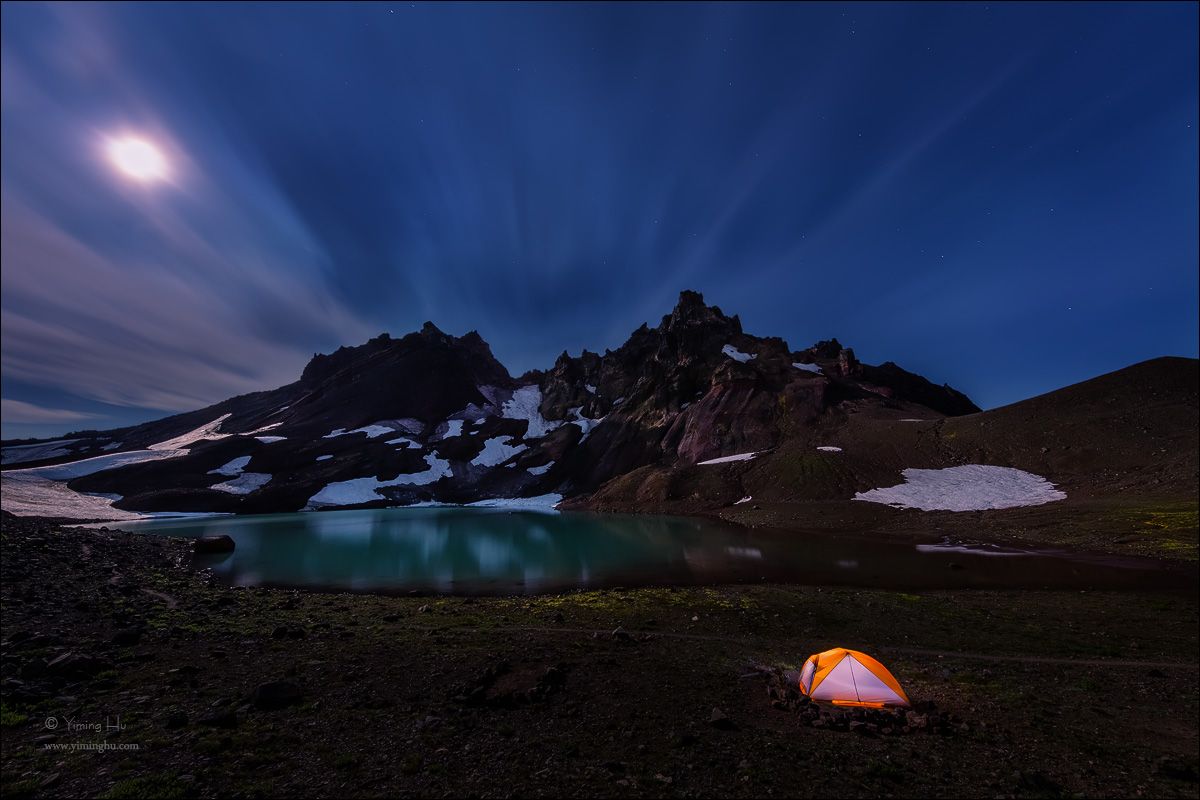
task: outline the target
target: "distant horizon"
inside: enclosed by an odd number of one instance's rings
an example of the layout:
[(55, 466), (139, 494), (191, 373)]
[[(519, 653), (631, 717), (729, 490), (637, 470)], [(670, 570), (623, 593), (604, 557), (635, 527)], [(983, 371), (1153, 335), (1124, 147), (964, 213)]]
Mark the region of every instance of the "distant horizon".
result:
[(311, 355), (433, 322), (450, 333), (477, 330), (514, 374), (549, 366), (561, 351), (616, 349), (643, 321), (657, 320), (685, 287), (741, 319), (750, 335), (783, 337), (793, 348), (836, 337), (868, 364), (891, 361), (992, 409), (1163, 355), (1200, 356), (1200, 46), (1196, 3), (944, 4), (906, 3), (548, 3), (60, 4), (28, 2), (0, 4), (4, 65), (0, 197), (2, 434), (12, 439), (127, 426), (294, 381)]

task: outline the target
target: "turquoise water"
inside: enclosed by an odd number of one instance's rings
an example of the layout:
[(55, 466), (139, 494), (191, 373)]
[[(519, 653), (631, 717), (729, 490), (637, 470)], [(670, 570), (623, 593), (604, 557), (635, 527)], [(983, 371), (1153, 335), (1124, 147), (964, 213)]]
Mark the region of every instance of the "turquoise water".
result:
[(987, 548), (960, 549), (790, 532), (752, 530), (708, 519), (638, 515), (518, 512), (483, 508), (404, 508), (269, 515), (200, 517), (109, 523), (111, 527), (162, 535), (196, 537), (228, 534), (236, 543), (235, 553), (196, 557), (196, 567), (209, 568), (222, 580), (236, 585), (279, 586), (396, 593), (483, 594), (529, 594), (611, 586), (684, 585), (770, 581), (822, 585), (857, 585), (884, 588), (1125, 588), (1167, 590), (1196, 588), (1196, 570), (1164, 570), (1151, 563), (1091, 559), (1065, 554), (1003, 552)]

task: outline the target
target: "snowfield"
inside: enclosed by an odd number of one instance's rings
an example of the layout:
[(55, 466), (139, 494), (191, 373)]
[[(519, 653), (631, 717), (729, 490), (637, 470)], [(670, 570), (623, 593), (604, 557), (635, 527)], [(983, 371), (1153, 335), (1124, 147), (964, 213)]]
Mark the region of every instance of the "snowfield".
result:
[(248, 494), (263, 486), (271, 480), (272, 475), (263, 473), (248, 473), (242, 472), (252, 458), (248, 456), (237, 458), (214, 470), (210, 470), (208, 474), (219, 474), (231, 477), (234, 479), (214, 485), (209, 488), (234, 494)]
[(746, 453), (712, 459), (696, 463), (698, 465), (709, 465), (751, 460), (758, 454), (756, 451), (751, 453)]
[(501, 436), (485, 440), (483, 449), (470, 463), (474, 465), (493, 467), (499, 465), (513, 456), (528, 449), (527, 445), (510, 445), (506, 443), (511, 441), (512, 436)]
[(498, 508), (532, 510), (545, 510), (552, 509), (562, 501), (563, 495), (552, 493), (534, 497), (520, 498), (496, 498), (478, 501), (466, 505), (469, 507)]
[(905, 469), (902, 474), (907, 482), (897, 486), (872, 490), (856, 494), (853, 499), (886, 504), (901, 508), (915, 508), (926, 510), (970, 511), (1039, 505), (1067, 498), (1066, 494), (1042, 477), (1013, 468), (981, 465), (966, 465), (943, 469)]
[(184, 455), (188, 451), (178, 450), (164, 451), (140, 450), (94, 457), (58, 465), (6, 471), (5, 475), (18, 474), (27, 474), (50, 480), (67, 481), (74, 478), (130, 464), (166, 459)]
[(218, 474), (232, 477), (240, 475), (251, 459), (251, 455), (237, 458), (216, 469), (208, 471), (208, 474)]
[(356, 433), (366, 433), (369, 438), (375, 438), (379, 436), (395, 433), (395, 430), (391, 428), (373, 424), (349, 431), (345, 429), (340, 428), (321, 438), (333, 438), (338, 436), (355, 434)]
[(727, 344), (722, 349), (722, 353), (739, 362), (744, 363), (756, 358), (757, 354), (752, 355), (740, 352), (732, 344)]
[(159, 451), (176, 451), (204, 439), (211, 440), (226, 438), (229, 434), (221, 434), (217, 433), (223, 422), (231, 416), (227, 413), (207, 424), (172, 439), (149, 446), (148, 450)]
[(816, 449), (820, 451), (835, 452), (841, 452), (842, 448), (835, 446), (818, 446)]
[(792, 367), (816, 374), (823, 374), (822, 369), (816, 364), (797, 363), (792, 363)]
[(119, 495), (103, 496), (78, 493), (66, 487), (64, 483), (35, 475), (32, 470), (6, 471), (0, 477), (4, 510), (17, 515), (31, 515), (107, 521), (144, 518), (148, 515), (114, 509), (111, 504)]
[(510, 399), (503, 404), (501, 417), (509, 419), (524, 420), (528, 421), (528, 428), (524, 438), (529, 439), (543, 438), (551, 431), (561, 426), (562, 422), (551, 422), (542, 417), (539, 410), (542, 400), (542, 394), (539, 387), (535, 385), (529, 385), (515, 391)]
[(214, 485), (209, 488), (234, 494), (248, 494), (267, 484), (274, 477), (270, 474), (258, 473), (241, 473), (239, 476), (229, 481)]
[(376, 490), (385, 487), (403, 485), (425, 485), (446, 477), (453, 477), (449, 461), (440, 459), (435, 454), (423, 456), (430, 469), (420, 473), (401, 475), (389, 481), (381, 481), (373, 477), (361, 478), (331, 483), (309, 499), (306, 507), (310, 509), (334, 505), (349, 505), (370, 502), (381, 499)]
[(80, 439), (64, 439), (50, 442), (6, 447), (0, 452), (0, 464), (10, 464), (54, 458), (70, 454), (68, 449), (62, 449), (66, 445), (81, 441)]
[(216, 433), (220, 426), (230, 415), (226, 414), (181, 436), (152, 445), (148, 449), (104, 455), (53, 466), (4, 471), (1, 508), (15, 514), (34, 514), (82, 519), (131, 519), (145, 516), (111, 508), (111, 499), (74, 492), (64, 484), (71, 479), (131, 464), (174, 458), (189, 453), (183, 448), (204, 439), (212, 440), (224, 438), (230, 434)]

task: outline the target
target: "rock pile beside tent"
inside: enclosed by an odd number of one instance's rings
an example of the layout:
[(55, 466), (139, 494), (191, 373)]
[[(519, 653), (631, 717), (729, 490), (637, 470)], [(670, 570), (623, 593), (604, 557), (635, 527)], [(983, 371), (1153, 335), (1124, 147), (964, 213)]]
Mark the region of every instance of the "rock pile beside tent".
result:
[(837, 731), (845, 731), (868, 735), (890, 736), (923, 733), (946, 735), (969, 731), (970, 724), (958, 716), (946, 711), (939, 712), (932, 701), (918, 702), (909, 710), (850, 707), (838, 707), (814, 702), (797, 690), (794, 683), (789, 684), (783, 670), (776, 670), (769, 674), (767, 691), (773, 709), (794, 713), (813, 727)]

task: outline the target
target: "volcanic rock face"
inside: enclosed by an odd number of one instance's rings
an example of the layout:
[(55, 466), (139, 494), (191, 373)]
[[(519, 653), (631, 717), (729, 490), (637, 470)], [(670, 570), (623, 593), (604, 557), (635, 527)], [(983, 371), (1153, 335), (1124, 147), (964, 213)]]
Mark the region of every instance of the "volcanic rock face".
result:
[[(458, 503), (553, 494), (580, 497), (597, 491), (654, 501), (690, 491), (712, 506), (740, 498), (741, 486), (719, 469), (696, 465), (712, 459), (816, 443), (816, 431), (869, 407), (931, 420), (979, 411), (965, 396), (887, 363), (877, 368), (861, 364), (836, 339), (794, 352), (782, 339), (748, 336), (737, 316), (729, 317), (694, 292), (684, 291), (673, 311), (653, 329), (643, 325), (618, 350), (572, 357), (564, 352), (550, 370), (513, 379), (475, 331), (455, 338), (428, 324), (420, 331), (395, 340), (384, 334), (364, 344), (313, 357), (298, 381), (275, 390), (236, 397), (209, 408), (126, 429), (83, 435), (66, 454), (24, 466), (55, 464), (104, 453), (131, 453), (125, 465), (94, 471), (76, 471), (68, 486), (77, 491), (121, 494), (117, 507), (129, 510), (272, 512), (313, 508), (381, 506), (430, 501)], [(138, 462), (136, 453), (157, 453), (158, 460)]]

